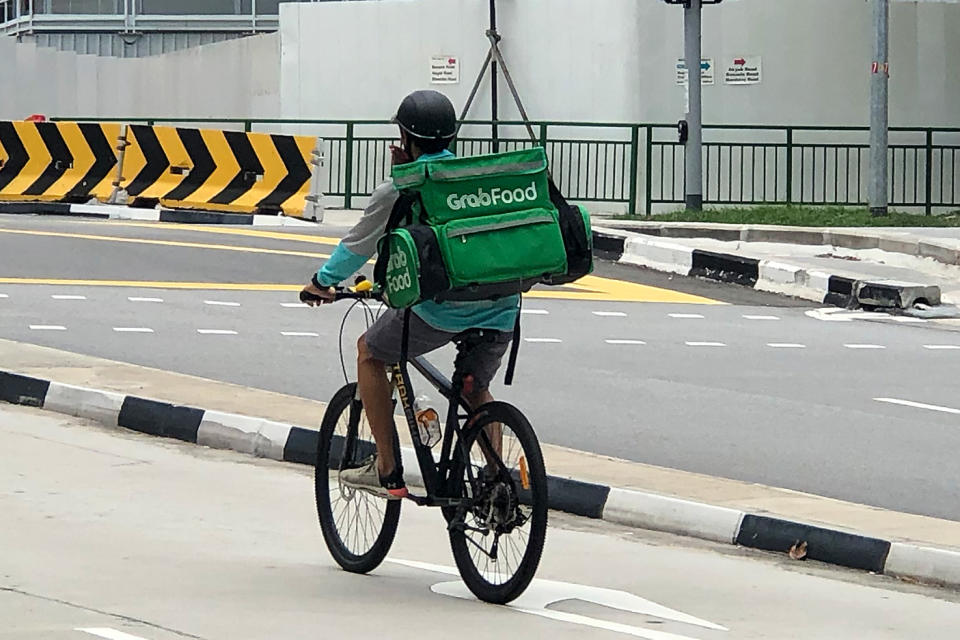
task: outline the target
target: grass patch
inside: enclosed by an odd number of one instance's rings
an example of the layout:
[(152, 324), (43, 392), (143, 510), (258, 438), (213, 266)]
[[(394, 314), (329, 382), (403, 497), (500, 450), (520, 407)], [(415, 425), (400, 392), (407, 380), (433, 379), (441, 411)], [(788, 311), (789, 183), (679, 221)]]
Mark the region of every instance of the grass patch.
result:
[(701, 212), (685, 211), (644, 216), (617, 216), (621, 219), (667, 222), (697, 222), (743, 224), (759, 224), (816, 227), (960, 227), (960, 210), (947, 214), (932, 216), (894, 212), (890, 212), (887, 216), (873, 217), (867, 208), (859, 209), (831, 207), (763, 206), (750, 208), (709, 209)]

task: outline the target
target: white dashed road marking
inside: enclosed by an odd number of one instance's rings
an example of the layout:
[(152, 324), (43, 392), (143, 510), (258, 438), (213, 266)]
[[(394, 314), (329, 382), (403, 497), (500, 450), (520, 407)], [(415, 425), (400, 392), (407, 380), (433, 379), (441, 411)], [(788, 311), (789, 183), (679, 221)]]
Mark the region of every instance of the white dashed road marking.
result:
[(549, 315), (549, 311), (541, 309), (522, 309), (521, 312), (522, 314), (535, 315)]
[(535, 343), (561, 343), (562, 341), (561, 339), (549, 338), (524, 338), (524, 342)]
[(944, 345), (923, 345), (924, 348), (930, 350), (960, 350), (960, 345), (942, 344)]
[(294, 303), (281, 303), (281, 306), (287, 308), (311, 308), (304, 303), (300, 302), (296, 302)]
[(144, 638), (108, 628), (77, 628), (74, 630), (103, 638), (107, 640), (145, 640)]
[(204, 335), (237, 335), (237, 332), (232, 330), (212, 329), (198, 329), (197, 332)]
[(289, 332), (283, 331), (285, 332), (281, 332), (281, 335), (289, 337), (319, 337), (319, 333), (309, 332)]
[(607, 311), (593, 311), (592, 314), (601, 317), (627, 317), (627, 314), (623, 312)]
[(960, 415), (960, 409), (928, 404), (893, 398), (874, 398), (874, 401), (911, 407), (940, 412)]
[(0, 293), (0, 298), (7, 298), (9, 297), (8, 294), (6, 294)]
[(613, 345), (645, 345), (646, 342), (638, 340), (622, 339), (609, 339), (604, 342)]
[(87, 300), (86, 296), (80, 295), (71, 295), (55, 294), (50, 297), (56, 300)]
[(677, 319), (702, 319), (705, 317), (701, 314), (687, 313), (669, 313), (669, 317)]
[(162, 303), (165, 301), (161, 298), (143, 297), (128, 297), (128, 301), (133, 302), (158, 303)]
[(234, 302), (219, 301), (209, 300), (204, 300), (204, 304), (208, 305), (217, 306), (222, 306), (237, 307), (241, 306), (240, 303)]
[(859, 350), (879, 350), (886, 349), (886, 347), (882, 345), (868, 344), (844, 344), (844, 348)]
[(66, 327), (58, 325), (29, 325), (30, 330), (47, 331), (65, 331)]
[(141, 327), (115, 327), (112, 329), (116, 332), (125, 333), (154, 333), (153, 329), (149, 328)]
[(795, 343), (768, 343), (767, 346), (773, 348), (778, 348), (797, 349), (806, 348), (806, 345)]
[(685, 344), (692, 347), (726, 347), (727, 345), (721, 342), (708, 342), (687, 341)]
[(742, 317), (748, 320), (763, 321), (773, 321), (780, 320), (780, 318), (776, 316), (768, 315), (754, 315), (746, 314)]

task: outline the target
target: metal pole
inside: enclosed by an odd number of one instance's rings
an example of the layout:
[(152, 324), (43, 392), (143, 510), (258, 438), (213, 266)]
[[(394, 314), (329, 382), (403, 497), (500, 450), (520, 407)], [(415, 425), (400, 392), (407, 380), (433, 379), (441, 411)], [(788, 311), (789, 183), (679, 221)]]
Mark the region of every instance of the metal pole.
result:
[[(492, 130), (492, 151), (495, 153), (499, 151), (498, 126), (498, 64), (495, 56), (491, 61), (491, 108)], [(497, 43), (500, 39), (497, 30), (496, 0), (490, 0), (489, 6), (490, 14), (490, 32)]]
[(887, 215), (888, 211), (888, 134), (889, 116), (888, 112), (889, 48), (889, 0), (873, 0), (873, 8), (875, 28), (874, 54), (871, 69), (871, 90), (870, 109), (871, 115), (870, 154), (871, 174), (869, 199), (870, 213), (875, 216)]
[(688, 81), (687, 86), (688, 104), (686, 118), (688, 125), (688, 137), (685, 147), (686, 188), (685, 201), (687, 210), (702, 211), (703, 198), (702, 177), (702, 140), (701, 29), (702, 7), (701, 0), (690, 0), (684, 9), (685, 25), (685, 57)]

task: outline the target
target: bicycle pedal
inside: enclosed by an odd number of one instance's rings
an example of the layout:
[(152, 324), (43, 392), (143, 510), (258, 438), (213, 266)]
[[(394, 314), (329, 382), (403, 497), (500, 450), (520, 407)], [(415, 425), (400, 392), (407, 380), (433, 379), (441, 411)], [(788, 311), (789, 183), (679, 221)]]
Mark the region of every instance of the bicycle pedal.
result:
[(425, 506), (429, 504), (429, 498), (425, 496), (419, 496), (408, 492), (405, 498), (410, 500), (419, 506)]

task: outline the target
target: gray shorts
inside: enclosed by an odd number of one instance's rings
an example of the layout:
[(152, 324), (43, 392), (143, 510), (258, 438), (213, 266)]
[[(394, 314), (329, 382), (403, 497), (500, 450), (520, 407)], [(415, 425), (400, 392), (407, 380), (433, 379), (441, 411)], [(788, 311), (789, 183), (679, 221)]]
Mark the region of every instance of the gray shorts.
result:
[[(474, 379), (474, 389), (479, 391), (487, 389), (495, 376), (512, 338), (512, 332), (500, 332), (495, 340), (478, 344), (464, 355), (461, 367), (464, 375), (472, 375)], [(404, 310), (387, 309), (380, 317), (365, 333), (366, 345), (375, 358), (389, 364), (399, 362), (401, 355)], [(459, 334), (441, 330), (431, 327), (412, 311), (410, 317), (408, 344), (408, 358), (413, 358), (433, 351), (451, 342)]]

